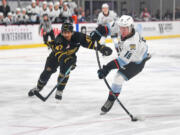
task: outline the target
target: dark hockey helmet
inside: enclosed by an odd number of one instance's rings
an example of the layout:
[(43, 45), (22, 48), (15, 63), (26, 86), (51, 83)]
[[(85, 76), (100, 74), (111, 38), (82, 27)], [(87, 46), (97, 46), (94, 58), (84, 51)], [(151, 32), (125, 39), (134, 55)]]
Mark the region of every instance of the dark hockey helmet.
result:
[(68, 23), (66, 22), (62, 24), (61, 31), (64, 32), (66, 31), (73, 32), (73, 27), (72, 23)]

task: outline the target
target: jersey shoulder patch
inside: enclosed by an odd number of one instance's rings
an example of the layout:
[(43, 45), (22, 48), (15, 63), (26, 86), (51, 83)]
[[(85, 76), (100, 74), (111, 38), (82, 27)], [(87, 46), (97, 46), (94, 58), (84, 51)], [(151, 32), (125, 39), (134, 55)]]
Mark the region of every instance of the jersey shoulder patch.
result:
[(136, 44), (130, 44), (129, 47), (130, 45), (130, 50), (136, 50)]

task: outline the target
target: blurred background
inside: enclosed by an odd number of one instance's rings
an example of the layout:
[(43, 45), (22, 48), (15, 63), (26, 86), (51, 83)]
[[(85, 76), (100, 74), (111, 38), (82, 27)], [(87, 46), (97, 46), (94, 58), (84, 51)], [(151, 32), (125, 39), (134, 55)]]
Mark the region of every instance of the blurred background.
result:
[[(77, 22), (96, 22), (98, 15), (101, 11), (101, 7), (103, 3), (108, 3), (110, 9), (116, 12), (118, 16), (123, 15), (121, 14), (126, 14), (130, 15), (134, 17), (135, 21), (149, 21), (180, 20), (180, 0), (35, 0), (2, 0), (0, 4), (0, 24), (20, 24), (39, 23), (41, 19), (42, 14), (42, 10), (47, 8), (47, 12), (51, 18), (55, 18), (52, 23), (59, 23), (63, 22), (64, 18), (69, 17), (73, 20), (77, 17)], [(6, 21), (8, 16), (13, 20), (10, 22)], [(62, 13), (66, 11), (66, 6), (69, 11), (66, 15)], [(148, 17), (144, 18), (144, 13), (148, 13), (149, 15)], [(53, 14), (54, 10), (61, 10), (57, 12), (59, 13)], [(50, 13), (52, 7), (53, 12)]]
[[(88, 34), (96, 28), (98, 24), (106, 25), (106, 24), (116, 20), (120, 16), (125, 14), (130, 15), (134, 18), (135, 22), (135, 29), (147, 39), (151, 39), (174, 38), (180, 37), (180, 32), (178, 29), (180, 26), (179, 19), (180, 21), (180, 0), (2, 0), (0, 3), (0, 50), (2, 49), (23, 48), (42, 47), (46, 41), (50, 40), (50, 36), (45, 37), (48, 33), (44, 35), (44, 30), (47, 30), (43, 24), (46, 23), (43, 17), (45, 15), (47, 15), (50, 22), (49, 26), (52, 27), (51, 31), (54, 31), (50, 34), (52, 37), (53, 33), (55, 37), (61, 32), (61, 24), (66, 21), (71, 21), (74, 25), (74, 30), (82, 32)], [(103, 5), (108, 7), (108, 11), (106, 15), (104, 10)], [(22, 45), (20, 47), (14, 45)]]

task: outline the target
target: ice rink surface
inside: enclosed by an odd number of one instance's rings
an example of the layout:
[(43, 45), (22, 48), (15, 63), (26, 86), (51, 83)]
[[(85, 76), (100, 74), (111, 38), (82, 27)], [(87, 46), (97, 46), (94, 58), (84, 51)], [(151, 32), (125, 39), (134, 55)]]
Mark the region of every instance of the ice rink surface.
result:
[[(0, 135), (179, 135), (180, 129), (180, 39), (166, 39), (162, 40), (147, 41), (149, 49), (153, 56), (146, 64), (144, 69), (140, 74), (124, 84), (121, 95), (118, 97), (122, 102), (134, 116), (144, 117), (144, 121), (131, 122), (129, 117), (116, 101), (111, 111), (105, 115), (99, 115), (101, 106), (102, 106), (107, 98), (108, 90), (103, 81), (98, 79), (97, 74), (98, 68), (94, 51), (82, 48), (78, 51), (78, 57), (77, 66), (75, 70), (71, 72), (71, 76), (63, 95), (63, 100), (59, 102), (55, 101), (54, 94), (45, 102), (43, 102), (36, 97), (30, 98), (27, 95), (28, 91), (36, 85), (38, 78), (44, 67), (45, 61), (50, 52), (47, 48), (11, 50), (0, 51)], [(44, 96), (53, 88), (56, 83), (58, 72), (52, 75), (47, 85), (42, 92)], [(115, 71), (109, 73), (107, 80), (111, 83), (113, 79), (113, 75)]]

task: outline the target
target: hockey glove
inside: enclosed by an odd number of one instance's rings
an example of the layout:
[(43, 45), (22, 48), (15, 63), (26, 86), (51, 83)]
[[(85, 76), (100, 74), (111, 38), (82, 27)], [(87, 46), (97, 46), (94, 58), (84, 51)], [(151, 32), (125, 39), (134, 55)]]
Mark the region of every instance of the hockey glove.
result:
[(75, 69), (76, 65), (76, 56), (72, 57), (73, 56), (66, 56), (68, 57), (64, 57), (64, 59), (61, 59), (60, 64), (61, 69), (60, 67), (61, 70), (60, 70), (62, 74), (65, 74), (66, 70), (69, 69), (70, 66), (73, 66), (72, 70)]
[(51, 48), (53, 52), (54, 50), (55, 52), (55, 41), (51, 40), (52, 41), (48, 41), (46, 45), (48, 46), (48, 49)]
[(102, 79), (107, 76), (109, 72), (113, 69), (118, 69), (119, 67), (118, 63), (117, 63), (116, 59), (111, 61), (106, 65), (103, 65), (103, 68), (98, 70), (97, 74), (98, 72), (98, 76), (101, 80)]
[(91, 37), (93, 41), (99, 41), (101, 39), (101, 35), (100, 34), (99, 35), (97, 31), (93, 31), (90, 33), (90, 37)]
[(99, 41), (101, 38), (101, 36), (107, 36), (109, 32), (109, 29), (105, 26), (99, 25), (96, 29), (96, 30), (91, 32), (90, 34), (90, 38), (91, 37), (93, 41)]
[(98, 50), (102, 53), (103, 56), (108, 56), (112, 54), (112, 49), (109, 47), (102, 45), (104, 46), (100, 46), (102, 47)]
[(97, 71), (99, 79), (102, 79), (107, 76), (110, 70), (109, 70), (108, 66), (103, 66), (103, 68), (98, 70), (98, 73)]

